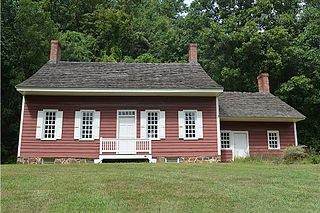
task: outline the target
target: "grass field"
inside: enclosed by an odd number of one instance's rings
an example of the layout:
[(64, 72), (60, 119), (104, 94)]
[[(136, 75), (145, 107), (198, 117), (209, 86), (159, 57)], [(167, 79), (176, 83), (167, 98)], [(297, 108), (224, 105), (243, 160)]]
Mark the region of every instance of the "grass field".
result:
[(134, 163), (71, 165), (1, 165), (1, 196), (2, 212), (288, 212), (320, 212), (320, 165), (276, 165), (269, 163), (246, 163), (218, 164), (163, 164)]

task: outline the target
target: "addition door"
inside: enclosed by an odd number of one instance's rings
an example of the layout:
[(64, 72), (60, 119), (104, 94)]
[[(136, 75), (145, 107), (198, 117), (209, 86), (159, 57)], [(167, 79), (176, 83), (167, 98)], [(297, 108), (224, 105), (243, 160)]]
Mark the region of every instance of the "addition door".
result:
[(248, 137), (248, 133), (246, 132), (233, 132), (234, 144), (233, 157), (241, 157), (243, 158), (249, 156), (249, 148)]

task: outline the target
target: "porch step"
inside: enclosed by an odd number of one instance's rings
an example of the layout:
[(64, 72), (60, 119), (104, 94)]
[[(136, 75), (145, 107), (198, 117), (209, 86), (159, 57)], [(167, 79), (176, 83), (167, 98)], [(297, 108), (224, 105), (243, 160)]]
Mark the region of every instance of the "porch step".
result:
[(152, 159), (152, 155), (99, 155), (99, 159), (94, 159), (94, 163), (103, 163), (101, 162), (105, 159), (148, 159), (150, 163), (156, 163), (157, 161), (156, 159)]

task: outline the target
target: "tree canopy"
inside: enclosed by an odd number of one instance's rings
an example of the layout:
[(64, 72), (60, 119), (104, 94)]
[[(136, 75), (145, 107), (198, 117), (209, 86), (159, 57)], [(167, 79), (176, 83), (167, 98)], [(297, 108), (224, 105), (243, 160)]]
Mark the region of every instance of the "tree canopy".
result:
[(94, 0), (90, 1), (68, 0), (40, 0), (36, 1), (26, 0), (3, 0), (1, 9), (2, 17), (1, 22), (2, 32), (1, 36), (2, 102), (2, 141), (1, 146), (2, 162), (14, 162), (17, 150), (21, 104), (21, 95), (16, 91), (14, 86), (29, 77), (49, 60), (50, 40), (59, 39), (63, 45), (62, 59), (69, 61), (140, 62), (187, 62), (188, 47), (189, 43), (199, 43), (199, 62), (205, 70), (215, 81), (224, 86), (225, 91), (257, 91), (257, 77), (259, 73), (266, 72), (270, 74), (270, 91), (307, 116), (306, 120), (297, 123), (299, 143), (307, 145), (320, 151), (320, 5), (318, 0), (230, 0), (194, 0), (189, 7), (181, 0)]

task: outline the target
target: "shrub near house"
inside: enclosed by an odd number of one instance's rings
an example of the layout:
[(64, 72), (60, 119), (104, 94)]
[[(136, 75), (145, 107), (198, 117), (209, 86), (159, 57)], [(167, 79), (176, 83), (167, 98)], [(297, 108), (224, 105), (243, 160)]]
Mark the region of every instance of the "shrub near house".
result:
[(69, 62), (60, 61), (61, 49), (59, 41), (52, 41), (51, 46), (50, 61), (31, 77), (15, 87), (23, 96), (18, 154), (18, 163), (71, 162), (85, 162), (88, 158), (97, 163), (107, 159), (147, 159), (151, 162), (163, 161), (168, 162), (206, 162), (229, 161), (236, 157), (243, 157), (253, 154), (265, 154), (280, 155), (285, 148), (297, 144), (295, 122), (303, 120), (304, 116), (269, 92), (268, 74), (264, 73), (258, 76), (259, 93), (223, 92), (223, 88), (210, 78), (197, 62), (197, 44), (191, 44), (189, 50), (189, 63), (115, 63)]

